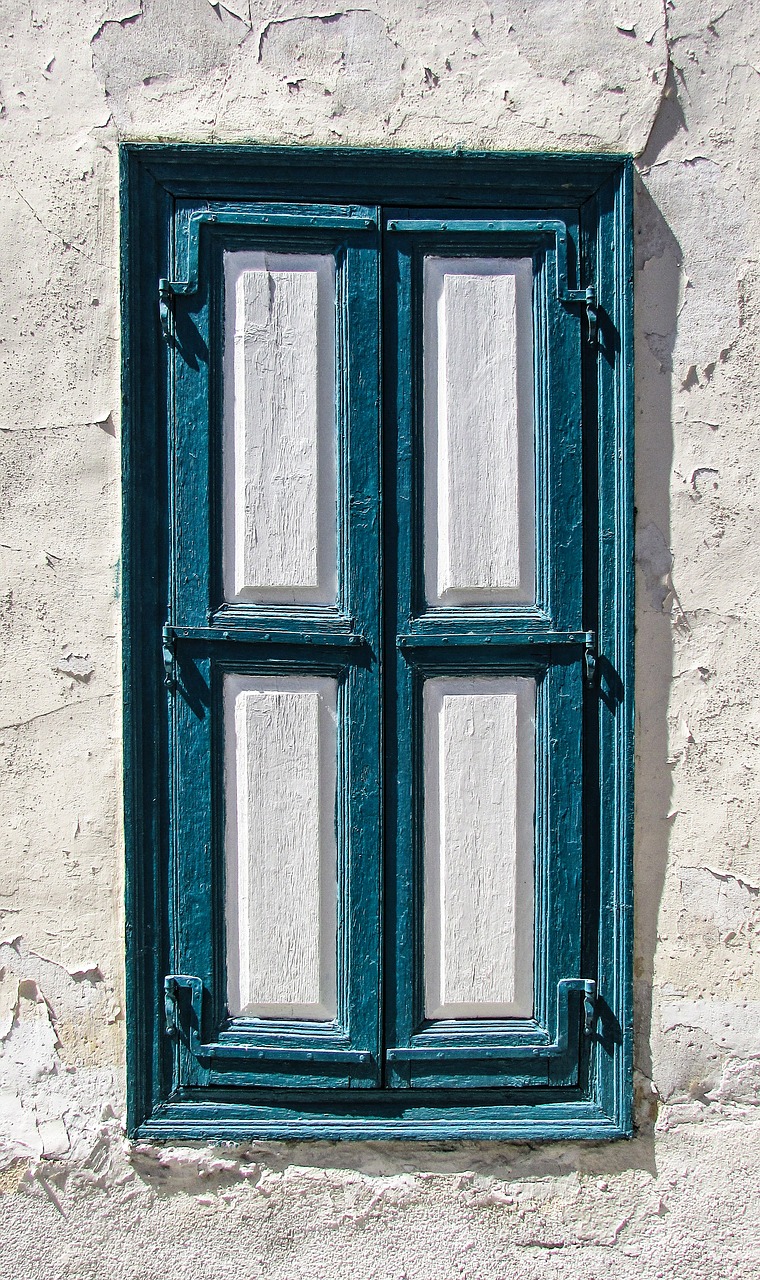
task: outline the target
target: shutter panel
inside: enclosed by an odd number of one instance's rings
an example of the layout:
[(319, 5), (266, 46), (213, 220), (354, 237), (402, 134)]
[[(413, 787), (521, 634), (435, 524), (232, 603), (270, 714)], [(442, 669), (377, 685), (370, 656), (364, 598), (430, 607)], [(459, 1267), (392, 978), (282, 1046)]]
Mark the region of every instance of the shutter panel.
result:
[(163, 285), (171, 352), (173, 537), (171, 614), (165, 640), (171, 657), (170, 730), (174, 763), (171, 801), (173, 940), (166, 1004), (170, 1022), (177, 1028), (175, 1076), (181, 1086), (246, 1084), (270, 1088), (372, 1087), (379, 1083), (379, 828), (380, 764), (378, 362), (378, 226), (375, 208), (235, 204), (198, 208), (188, 202), (175, 215), (175, 277)]
[(391, 210), (386, 221), (389, 344), (396, 352), (396, 440), (388, 444), (387, 474), (396, 480), (387, 520), (400, 534), (388, 596), (398, 603), (390, 641), (396, 655), (388, 692), (399, 752), (390, 874), (396, 935), (387, 1030), (388, 1085), (402, 1089), (577, 1084), (581, 1043), (583, 976), (581, 971), (584, 671), (581, 389), (581, 311), (567, 286), (568, 229), (562, 221), (459, 212), (443, 217)]

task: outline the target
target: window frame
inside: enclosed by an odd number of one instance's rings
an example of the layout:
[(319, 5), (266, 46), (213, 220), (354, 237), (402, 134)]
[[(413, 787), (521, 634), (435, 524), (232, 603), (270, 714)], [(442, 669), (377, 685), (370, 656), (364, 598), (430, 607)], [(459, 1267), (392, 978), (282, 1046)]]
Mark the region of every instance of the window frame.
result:
[[(613, 1138), (631, 1133), (632, 1065), (633, 473), (632, 246), (632, 164), (629, 157), (490, 153), (381, 151), (145, 143), (121, 147), (122, 323), (124, 534), (123, 557), (123, 626), (128, 1068), (128, 1131), (142, 1138), (351, 1138), (506, 1139)], [(170, 275), (173, 212), (186, 200), (304, 202), (319, 204), (379, 206), (397, 210), (517, 210), (520, 217), (566, 218), (577, 227), (576, 261), (566, 268), (576, 288), (595, 282), (597, 341), (580, 346), (583, 411), (583, 507), (595, 534), (585, 570), (584, 613), (595, 621), (597, 699), (586, 700), (583, 732), (598, 765), (599, 809), (585, 815), (583, 877), (587, 886), (581, 972), (598, 978), (594, 1033), (583, 1052), (582, 1087), (553, 1090), (509, 1088), (412, 1090), (306, 1090), (267, 1103), (253, 1101), (238, 1088), (187, 1090), (175, 1097), (162, 1000), (172, 924), (168, 841), (170, 767), (161, 638), (166, 612), (169, 560), (167, 354), (159, 320), (158, 281)]]

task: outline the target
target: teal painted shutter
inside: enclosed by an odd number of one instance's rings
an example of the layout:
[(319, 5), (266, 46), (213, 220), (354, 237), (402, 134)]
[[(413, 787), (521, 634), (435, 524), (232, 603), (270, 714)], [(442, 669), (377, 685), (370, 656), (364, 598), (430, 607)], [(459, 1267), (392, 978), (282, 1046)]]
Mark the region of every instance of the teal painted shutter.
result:
[[(631, 165), (613, 157), (476, 156), (254, 148), (133, 147), (123, 150), (125, 475), (124, 634), (130, 1132), (146, 1138), (607, 1138), (630, 1132), (631, 1063), (632, 563)], [(295, 388), (279, 428), (272, 415), (286, 388)], [(247, 440), (248, 401), (265, 426)], [(499, 398), (512, 369), (518, 408)]]
[[(398, 543), (388, 560), (388, 641), (387, 712), (397, 753), (388, 775), (391, 915), (395, 945), (386, 1016), (388, 1085), (406, 1089), (577, 1084), (582, 1041), (581, 960), (584, 780), (584, 562), (581, 400), (581, 308), (567, 290), (566, 257), (572, 231), (560, 220), (504, 219), (489, 213), (434, 215), (391, 210), (386, 217), (387, 347), (396, 355), (388, 395), (395, 409), (395, 435), (386, 442), (387, 526), (398, 531)], [(535, 558), (521, 569), (521, 589), (494, 593), (479, 589), (432, 600), (427, 559), (435, 539), (466, 539), (461, 526), (474, 525), (472, 557), (480, 544), (498, 558), (499, 544), (481, 524), (497, 516), (509, 459), (487, 456), (468, 460), (469, 448), (499, 446), (509, 406), (470, 382), (487, 381), (508, 337), (493, 286), (513, 273), (528, 275), (518, 325), (516, 361), (526, 404), (528, 462), (520, 460), (517, 505), (528, 503), (528, 521), (519, 513), (521, 540), (529, 541), (535, 510)], [(511, 766), (505, 756), (489, 759), (488, 735), (500, 732), (498, 692), (535, 689), (535, 737), (517, 735), (518, 804), (526, 809), (516, 836), (515, 857), (530, 861), (524, 877), (534, 883), (510, 902), (507, 858), (494, 839), (510, 825), (491, 795), (469, 793), (502, 786)], [(515, 963), (522, 1000), (513, 1017), (487, 1004), (488, 992), (509, 991), (507, 976), (492, 972), (506, 950), (500, 931), (510, 912), (517, 913)], [(437, 397), (447, 439), (450, 496), (442, 495), (431, 519), (431, 473), (441, 462), (424, 454), (432, 449), (427, 402)], [(452, 991), (473, 990), (473, 1008), (436, 1014), (426, 993), (431, 965), (447, 972)], [(452, 728), (431, 762), (428, 719), (443, 725), (445, 699), (426, 712), (426, 697), (445, 689)], [(451, 288), (449, 299), (427, 300), (436, 272)], [(460, 734), (472, 732), (482, 704), (480, 747), (469, 749)], [(473, 367), (457, 366), (456, 343), (475, 354)], [(480, 837), (456, 813), (461, 807), (485, 828)], [(444, 806), (434, 820), (440, 849), (431, 848), (430, 811)], [(430, 858), (441, 857), (439, 881), (430, 884)], [(498, 333), (467, 333), (491, 319)], [(463, 784), (456, 771), (468, 759), (471, 777)], [(438, 916), (438, 934), (425, 925), (431, 910)], [(470, 491), (456, 497), (464, 470)], [(430, 364), (429, 348), (438, 341), (437, 364)], [(458, 455), (450, 436), (465, 433)], [(489, 488), (484, 472), (501, 467)]]
[[(570, 237), (563, 223), (463, 215), (454, 220), (386, 215), (386, 349), (397, 383), (387, 388), (385, 583), (380, 581), (378, 433), (378, 248), (375, 209), (186, 206), (177, 215), (173, 341), (173, 678), (175, 958), (168, 994), (195, 1033), (178, 1040), (179, 1078), (184, 1085), (247, 1082), (263, 1087), (370, 1086), (380, 1084), (380, 703), (384, 707), (390, 825), (386, 832), (387, 884), (394, 950), (385, 985), (386, 1083), (392, 1087), (435, 1088), (577, 1084), (581, 1002), (584, 643), (580, 308), (568, 305), (559, 236)], [(249, 500), (228, 484), (222, 455), (233, 385), (228, 369), (230, 334), (224, 264), (233, 256), (282, 265), (301, 254), (335, 263), (335, 482), (337, 579), (335, 604), (278, 604), (276, 599), (228, 600), (229, 510)], [(229, 981), (233, 955), (228, 861), (223, 856), (230, 821), (230, 686), (271, 719), (279, 699), (334, 689), (337, 731), (335, 744), (336, 932), (320, 940), (335, 951), (335, 1007), (320, 1017), (242, 1012), (230, 1007)], [(528, 366), (529, 418), (516, 496), (521, 539), (532, 544), (515, 603), (486, 596), (431, 602), (426, 560), (435, 531), (428, 515), (425, 407), (436, 372), (425, 364), (433, 312), (425, 316), (426, 271), (442, 262), (444, 280), (464, 286), (485, 279), (486, 312), (463, 313), (464, 329), (484, 322), (492, 285), (520, 268), (524, 300), (518, 356)], [(498, 881), (501, 850), (484, 840), (485, 870), (460, 869), (464, 927), (478, 933), (478, 912), (520, 912), (515, 960), (523, 1007), (516, 1013), (432, 1014), (425, 989), (437, 939), (424, 939), (432, 889), (426, 882), (426, 811), (447, 801), (426, 782), (426, 715), (442, 725), (442, 707), (484, 709), (486, 732), (499, 734), (500, 694), (516, 699), (531, 731), (518, 730), (521, 776), (529, 781), (515, 842), (532, 886), (512, 902), (497, 882), (484, 897), (489, 865)], [(287, 918), (260, 920), (254, 912), (240, 928), (265, 928), (272, 949), (287, 945)], [(381, 686), (379, 614), (381, 590), (386, 603), (387, 674)], [(476, 791), (488, 766), (486, 741), (470, 760)], [(442, 771), (458, 748), (455, 730), (438, 744)], [(472, 940), (460, 935), (441, 964), (454, 967)], [(498, 974), (474, 973), (473, 991), (501, 987)], [(496, 757), (485, 785), (501, 785), (509, 766)], [(477, 434), (480, 398), (459, 428)], [(476, 479), (471, 497), (475, 521), (493, 518), (487, 503), (479, 515)], [(285, 867), (274, 910), (288, 911)], [(451, 540), (467, 517), (462, 505), (452, 514)], [(486, 969), (500, 957), (475, 947)], [(426, 699), (439, 697), (442, 706), (425, 713)], [(439, 925), (442, 937), (447, 907), (442, 894)], [(269, 794), (251, 797), (258, 809)]]
[[(379, 661), (378, 293), (377, 214), (373, 208), (246, 205), (198, 207), (179, 206), (175, 221), (175, 278), (162, 288), (170, 312), (172, 553), (170, 622), (166, 643), (170, 659), (172, 929), (167, 997), (169, 1020), (176, 1024), (174, 1080), (179, 1086), (253, 1084), (259, 1087), (371, 1087), (379, 1081), (380, 670)], [(324, 401), (317, 424), (317, 457), (309, 452), (315, 396)], [(278, 396), (285, 406), (264, 440), (266, 421)], [(322, 325), (310, 351), (309, 305)], [(298, 556), (307, 558), (318, 536), (318, 564), (303, 567)], [(310, 476), (319, 489), (315, 528)], [(278, 973), (293, 992), (273, 992)], [(288, 374), (303, 369), (303, 387)]]

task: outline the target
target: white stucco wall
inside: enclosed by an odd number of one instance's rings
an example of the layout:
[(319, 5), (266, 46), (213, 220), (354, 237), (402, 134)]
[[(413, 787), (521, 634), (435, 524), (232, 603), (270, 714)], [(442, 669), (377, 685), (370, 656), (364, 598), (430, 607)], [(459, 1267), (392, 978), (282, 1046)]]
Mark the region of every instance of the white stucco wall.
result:
[[(4, 0), (0, 33), (0, 1167), (0, 1276), (29, 1277), (231, 1277), (450, 1280), (753, 1276), (759, 1272), (760, 1118), (760, 676), (754, 639), (760, 618), (757, 506), (760, 316), (757, 176), (760, 63), (758, 0), (417, 0), (371, 0), (355, 10), (297, 0), (111, 0)], [(638, 1136), (613, 1146), (272, 1144), (229, 1150), (150, 1149), (123, 1142), (124, 1057), (119, 612), (120, 468), (117, 175), (118, 139), (180, 139), (629, 151), (639, 158), (636, 213), (638, 606), (636, 864)]]

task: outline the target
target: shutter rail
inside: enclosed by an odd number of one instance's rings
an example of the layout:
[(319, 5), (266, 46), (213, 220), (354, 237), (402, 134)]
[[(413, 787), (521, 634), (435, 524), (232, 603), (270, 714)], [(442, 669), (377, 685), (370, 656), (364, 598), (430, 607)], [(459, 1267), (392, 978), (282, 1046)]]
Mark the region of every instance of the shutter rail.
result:
[(503, 1046), (429, 1046), (415, 1045), (388, 1049), (385, 1055), (389, 1061), (441, 1061), (490, 1059), (494, 1060), (515, 1059), (522, 1060), (561, 1057), (567, 1052), (569, 1041), (569, 993), (583, 993), (583, 1035), (591, 1036), (596, 1008), (597, 985), (595, 980), (578, 978), (571, 979), (565, 978), (557, 982), (557, 1011), (555, 1035), (553, 1041), (536, 1044), (511, 1044)]
[[(374, 1061), (370, 1052), (336, 1046), (329, 1048), (307, 1048), (289, 1044), (264, 1045), (234, 1041), (203, 1042), (201, 1036), (204, 987), (201, 978), (192, 975), (172, 974), (164, 978), (165, 1033), (174, 1040), (183, 1040), (192, 1054), (200, 1060), (212, 1058), (232, 1060), (326, 1062), (345, 1064), (368, 1064)], [(190, 992), (189, 1017), (182, 1015), (180, 993), (183, 989)]]

